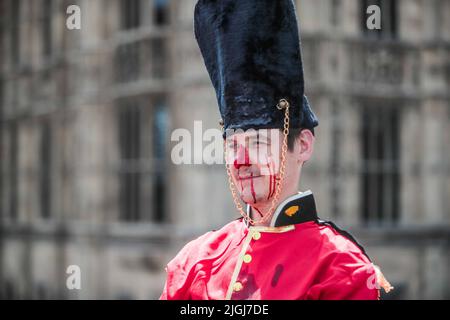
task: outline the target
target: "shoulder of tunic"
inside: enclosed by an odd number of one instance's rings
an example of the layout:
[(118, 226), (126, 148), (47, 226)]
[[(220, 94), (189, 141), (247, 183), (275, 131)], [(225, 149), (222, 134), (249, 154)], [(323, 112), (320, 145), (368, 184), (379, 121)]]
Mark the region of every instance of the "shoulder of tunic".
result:
[(371, 260), (364, 248), (356, 239), (355, 237), (345, 230), (339, 227), (331, 221), (323, 221), (319, 220), (317, 223), (325, 249), (337, 253), (346, 253), (355, 255), (360, 258), (366, 262), (371, 262)]
[(217, 251), (222, 251), (234, 241), (238, 241), (239, 235), (243, 233), (244, 226), (240, 218), (230, 222), (218, 230), (209, 231), (187, 243), (169, 263), (168, 266), (175, 269), (182, 266), (186, 267), (190, 265), (192, 266), (202, 259), (206, 259)]
[(312, 286), (308, 293), (308, 297), (314, 299), (375, 299), (379, 298), (379, 291), (377, 287), (377, 277), (375, 267), (371, 260), (367, 255), (364, 249), (351, 234), (340, 228), (331, 222), (318, 221), (312, 231), (314, 244), (318, 249), (316, 253), (317, 262), (314, 268), (315, 274)]

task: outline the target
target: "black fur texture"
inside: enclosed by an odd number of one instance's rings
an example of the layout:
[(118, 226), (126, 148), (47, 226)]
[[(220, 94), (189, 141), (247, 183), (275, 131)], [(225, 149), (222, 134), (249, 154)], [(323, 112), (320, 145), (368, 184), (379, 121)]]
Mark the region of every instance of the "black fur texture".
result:
[(232, 129), (242, 129), (283, 128), (284, 111), (277, 110), (276, 106), (280, 99), (287, 99), (290, 104), (290, 120), (291, 128), (313, 128), (319, 124), (304, 94), (304, 80), (298, 26), (294, 3), (290, 0), (199, 0), (195, 7), (194, 32), (211, 80), (216, 91), (217, 99), (225, 130)]

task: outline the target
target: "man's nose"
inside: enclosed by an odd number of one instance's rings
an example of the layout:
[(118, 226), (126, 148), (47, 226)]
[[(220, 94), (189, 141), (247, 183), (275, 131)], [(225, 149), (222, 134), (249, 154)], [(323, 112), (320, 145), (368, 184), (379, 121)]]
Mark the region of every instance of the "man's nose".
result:
[(242, 146), (240, 146), (237, 151), (236, 157), (234, 161), (234, 166), (236, 169), (240, 169), (240, 167), (245, 166), (250, 166), (249, 155), (248, 149)]

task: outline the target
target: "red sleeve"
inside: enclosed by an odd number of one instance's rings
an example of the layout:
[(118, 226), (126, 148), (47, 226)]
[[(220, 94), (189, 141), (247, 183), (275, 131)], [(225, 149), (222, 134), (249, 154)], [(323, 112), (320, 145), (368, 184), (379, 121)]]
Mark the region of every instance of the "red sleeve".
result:
[(177, 254), (175, 258), (168, 263), (165, 269), (166, 273), (166, 279), (163, 291), (159, 299), (162, 300), (185, 300), (189, 299), (189, 291), (191, 279), (189, 268), (188, 258), (189, 254), (189, 248), (190, 244), (188, 244)]
[(167, 265), (165, 269), (166, 271), (166, 279), (163, 291), (159, 299), (162, 300), (187, 300), (191, 299), (190, 290), (195, 277), (195, 267), (202, 253), (202, 245), (211, 233), (210, 231), (185, 245), (180, 251)]
[(161, 296), (160, 295), (159, 300), (168, 300), (167, 295), (167, 280), (166, 280)]
[(308, 291), (305, 299), (324, 300), (375, 300), (379, 299), (379, 291), (376, 285), (376, 277), (375, 270), (372, 264), (362, 253), (348, 252), (340, 252), (334, 254), (332, 260), (325, 263), (322, 267), (320, 281), (313, 285)]

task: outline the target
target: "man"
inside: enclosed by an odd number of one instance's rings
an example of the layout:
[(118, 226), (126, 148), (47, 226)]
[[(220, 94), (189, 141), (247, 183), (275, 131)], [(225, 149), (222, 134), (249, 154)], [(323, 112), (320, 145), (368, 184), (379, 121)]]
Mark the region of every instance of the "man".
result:
[[(167, 280), (160, 299), (379, 299), (379, 282), (389, 290), (390, 286), (370, 260), (360, 245), (347, 233), (339, 229), (333, 223), (318, 220), (312, 192), (297, 192), (303, 164), (311, 158), (315, 141), (314, 128), (319, 124), (304, 94), (304, 81), (297, 21), (293, 0), (199, 0), (195, 9), (195, 35), (216, 93), (222, 120), (225, 142), (224, 148), (231, 193), (242, 218), (231, 222), (218, 231), (209, 232), (187, 244), (167, 266)], [(245, 210), (241, 201), (247, 204)]]

